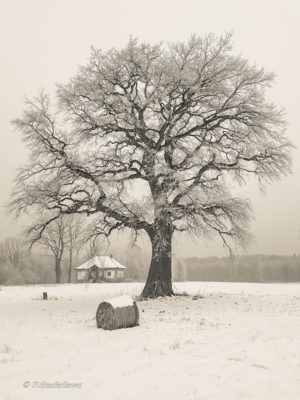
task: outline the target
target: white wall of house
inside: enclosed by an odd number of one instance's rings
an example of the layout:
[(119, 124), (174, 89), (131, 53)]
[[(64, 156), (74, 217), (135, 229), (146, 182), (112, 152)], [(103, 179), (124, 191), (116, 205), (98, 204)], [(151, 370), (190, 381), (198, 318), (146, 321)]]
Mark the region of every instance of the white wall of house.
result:
[(124, 271), (117, 271), (117, 278), (124, 278)]
[(107, 279), (114, 279), (118, 278), (116, 279), (124, 278), (124, 271), (118, 271), (110, 270), (106, 270), (108, 271), (104, 271), (104, 277)]
[[(125, 272), (121, 270), (116, 270), (118, 271), (112, 270), (105, 270), (104, 273), (104, 278), (109, 279), (123, 279), (125, 276)], [(77, 271), (77, 279), (81, 281), (86, 279), (88, 272), (87, 270)], [(97, 276), (101, 277), (101, 271), (99, 271), (99, 275)]]
[(87, 277), (86, 276), (87, 271), (78, 271), (78, 275), (77, 276), (78, 280), (83, 280)]

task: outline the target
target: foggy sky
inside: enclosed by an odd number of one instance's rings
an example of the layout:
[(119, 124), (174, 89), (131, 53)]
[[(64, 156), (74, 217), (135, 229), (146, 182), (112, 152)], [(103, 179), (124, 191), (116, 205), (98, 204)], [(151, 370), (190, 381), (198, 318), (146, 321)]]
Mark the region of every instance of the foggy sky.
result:
[[(90, 47), (100, 48), (105, 51), (112, 47), (122, 47), (127, 43), (130, 34), (152, 44), (162, 41), (186, 41), (192, 32), (202, 36), (210, 32), (220, 35), (226, 31), (233, 31), (234, 52), (277, 74), (275, 86), (267, 92), (268, 98), (278, 106), (286, 109), (289, 124), (288, 137), (300, 148), (300, 137), (298, 128), (300, 81), (299, 77), (300, 65), (299, 47), (300, 29), (300, 0), (150, 0), (109, 0), (0, 0), (0, 132), (1, 136), (0, 159), (0, 242), (9, 236), (17, 236), (21, 231), (26, 219), (15, 222), (5, 215), (4, 205), (9, 199), (9, 194), (18, 166), (26, 162), (28, 152), (21, 140), (20, 133), (14, 131), (9, 120), (22, 116), (25, 96), (32, 99), (42, 87), (53, 96), (55, 92), (55, 83), (65, 83), (76, 74), (78, 65), (85, 65), (90, 54)], [(268, 188), (265, 196), (260, 195), (257, 183), (253, 179), (249, 184), (238, 189), (238, 194), (251, 199), (255, 218), (251, 228), (256, 237), (256, 244), (249, 249), (249, 253), (288, 254), (300, 253), (300, 156), (298, 148), (294, 153), (294, 174)], [(190, 256), (227, 255), (219, 239), (205, 244), (201, 241), (193, 243), (186, 235), (177, 238), (174, 252), (180, 256)]]

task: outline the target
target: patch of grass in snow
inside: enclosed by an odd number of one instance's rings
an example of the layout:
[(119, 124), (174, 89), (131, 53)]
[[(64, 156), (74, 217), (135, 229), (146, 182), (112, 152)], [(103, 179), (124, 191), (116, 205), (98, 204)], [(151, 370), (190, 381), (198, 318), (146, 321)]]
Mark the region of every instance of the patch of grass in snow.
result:
[(3, 363), (4, 364), (8, 362), (9, 361), (5, 358), (4, 358), (0, 360), (0, 363)]
[(198, 294), (195, 294), (192, 298), (192, 300), (197, 300), (201, 298), (205, 298), (204, 297), (203, 295), (196, 293)]
[(205, 325), (205, 319), (201, 318), (203, 319), (197, 320), (197, 324), (200, 325)]
[(193, 345), (197, 344), (191, 339), (189, 339), (185, 341), (185, 344), (195, 344)]
[(203, 290), (199, 289), (194, 295), (190, 295), (186, 290), (182, 291), (180, 291), (173, 283), (173, 289), (175, 297), (177, 296), (192, 297), (192, 300), (197, 300), (201, 298), (204, 298), (205, 291), (208, 285), (207, 284)]
[(257, 333), (251, 334), (249, 332), (248, 336), (248, 340), (251, 341), (255, 341), (259, 338), (258, 337), (264, 332), (260, 331), (255, 332)]
[(183, 315), (180, 320), (182, 322), (187, 322), (191, 321), (191, 318), (189, 316)]
[(177, 339), (174, 343), (169, 346), (171, 348), (169, 349), (175, 350), (180, 349), (181, 346), (179, 341)]
[(242, 393), (240, 394), (241, 398), (252, 398), (252, 395), (250, 394), (244, 393)]
[(191, 295), (189, 294), (188, 294), (186, 290), (182, 291), (180, 291), (174, 284), (172, 285), (173, 287), (174, 296), (183, 296), (188, 297)]
[(204, 296), (206, 289), (208, 285), (207, 283), (206, 286), (205, 286), (203, 291), (201, 293), (201, 290), (199, 290), (193, 295), (192, 300), (197, 300), (201, 298), (204, 298)]
[(9, 345), (5, 344), (1, 345), (0, 346), (0, 352), (3, 353), (9, 353), (13, 350), (12, 349)]
[[(35, 301), (44, 300), (42, 295), (38, 295), (36, 296), (30, 298)], [(47, 300), (57, 300), (59, 299), (55, 296), (51, 295), (52, 296), (49, 296)]]
[(175, 296), (179, 296), (190, 297), (190, 295), (185, 291), (181, 291), (183, 292), (179, 292), (175, 293)]
[(38, 296), (31, 297), (31, 299), (36, 301), (39, 300), (43, 300), (43, 296), (42, 295), (38, 295)]
[(210, 321), (206, 319), (202, 318), (202, 319), (196, 321), (197, 325), (200, 326), (206, 326), (210, 327), (215, 328), (219, 327), (221, 324), (222, 323), (218, 320), (217, 320), (214, 322)]

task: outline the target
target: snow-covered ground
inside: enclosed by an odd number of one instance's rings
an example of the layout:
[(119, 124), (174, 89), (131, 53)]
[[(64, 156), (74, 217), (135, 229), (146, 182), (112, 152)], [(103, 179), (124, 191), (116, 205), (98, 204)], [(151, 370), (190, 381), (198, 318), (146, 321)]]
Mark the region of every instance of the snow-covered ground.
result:
[[(124, 294), (135, 296), (141, 292), (143, 284), (81, 284), (54, 286), (2, 287), (0, 294), (0, 398), (5, 400), (18, 399), (126, 400), (157, 399), (171, 400), (222, 399), (295, 400), (300, 398), (300, 284), (193, 283), (175, 283), (178, 291), (204, 294), (204, 298), (194, 300), (190, 297), (180, 296), (139, 302), (140, 323), (138, 327), (109, 331), (96, 328), (95, 315), (99, 303), (106, 299)], [(72, 388), (41, 388), (46, 385), (79, 385)], [(47, 292), (49, 301), (41, 300), (43, 292)]]

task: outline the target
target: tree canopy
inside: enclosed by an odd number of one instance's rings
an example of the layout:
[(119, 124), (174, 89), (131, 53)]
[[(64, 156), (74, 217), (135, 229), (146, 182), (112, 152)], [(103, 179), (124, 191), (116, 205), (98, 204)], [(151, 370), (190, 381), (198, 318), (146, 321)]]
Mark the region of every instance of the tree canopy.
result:
[[(274, 83), (274, 74), (252, 65), (240, 56), (232, 54), (231, 33), (218, 37), (211, 33), (203, 38), (192, 35), (187, 42), (151, 45), (131, 38), (123, 49), (112, 49), (106, 52), (94, 49), (87, 65), (79, 68), (78, 74), (66, 84), (57, 85), (56, 101), (52, 107), (49, 95), (42, 91), (34, 100), (27, 100), (27, 107), (22, 117), (13, 121), (16, 128), (20, 130), (31, 153), (28, 164), (19, 170), (9, 209), (17, 215), (26, 212), (54, 212), (54, 217), (33, 228), (41, 236), (46, 225), (63, 214), (83, 213), (94, 216), (89, 235), (109, 235), (115, 230), (130, 229), (136, 234), (142, 230), (147, 232), (152, 244), (152, 259), (148, 278), (143, 293), (144, 297), (172, 294), (171, 277), (172, 236), (175, 231), (188, 232), (198, 237), (212, 238), (216, 233), (221, 236), (225, 245), (230, 247), (232, 242), (244, 248), (250, 240), (249, 225), (252, 207), (247, 199), (232, 196), (229, 190), (230, 179), (243, 184), (251, 174), (258, 178), (261, 189), (291, 172), (291, 151), (293, 146), (286, 136), (285, 112), (266, 100), (265, 90)], [(137, 196), (136, 187), (141, 191)]]

